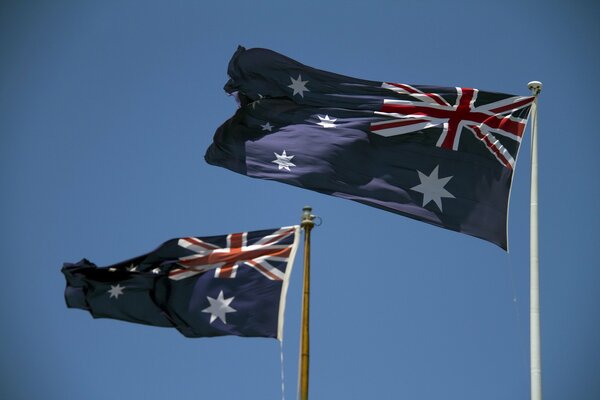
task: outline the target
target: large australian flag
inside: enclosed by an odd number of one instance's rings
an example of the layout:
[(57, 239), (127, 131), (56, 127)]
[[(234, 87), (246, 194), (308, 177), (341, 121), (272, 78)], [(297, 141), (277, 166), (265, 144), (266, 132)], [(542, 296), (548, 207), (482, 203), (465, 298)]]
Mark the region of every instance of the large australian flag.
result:
[(149, 325), (175, 328), (188, 337), (210, 337), (227, 335), (282, 338), (286, 294), (293, 261), (298, 244), (299, 226), (283, 227), (283, 228), (207, 237), (187, 237), (168, 240), (152, 252), (102, 268), (85, 259), (75, 264), (65, 263), (62, 270), (67, 282), (65, 293), (67, 307), (88, 310), (94, 318), (110, 318)]
[(218, 128), (205, 156), (207, 162), (254, 178), (274, 180), (338, 197), (349, 199), (441, 227), (481, 238), (507, 249), (507, 213), (510, 190), (516, 159), (534, 97), (487, 92), (471, 88), (413, 85), (357, 79), (312, 68), (270, 50), (239, 47), (228, 66), (229, 79), (224, 89), (238, 98), (240, 106), (235, 115)]

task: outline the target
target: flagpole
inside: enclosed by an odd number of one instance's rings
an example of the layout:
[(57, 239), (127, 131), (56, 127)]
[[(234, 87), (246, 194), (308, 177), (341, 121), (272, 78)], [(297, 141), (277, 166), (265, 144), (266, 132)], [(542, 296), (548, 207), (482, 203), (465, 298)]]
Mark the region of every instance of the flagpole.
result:
[(542, 83), (538, 81), (533, 81), (528, 83), (528, 87), (535, 97), (532, 107), (531, 119), (532, 123), (531, 128), (532, 141), (531, 156), (531, 181), (530, 204), (530, 350), (531, 384), (531, 400), (542, 400), (541, 371), (541, 342), (540, 309), (539, 261), (538, 192), (538, 162), (537, 117), (537, 97), (541, 91), (542, 87)]
[(314, 225), (315, 216), (311, 214), (312, 208), (306, 205), (303, 210), (301, 225), (305, 232), (304, 239), (304, 272), (303, 291), (302, 310), (301, 333), (301, 351), (299, 375), (299, 382), (300, 400), (308, 400), (309, 365), (309, 308), (310, 304), (309, 300), (310, 292), (310, 233)]

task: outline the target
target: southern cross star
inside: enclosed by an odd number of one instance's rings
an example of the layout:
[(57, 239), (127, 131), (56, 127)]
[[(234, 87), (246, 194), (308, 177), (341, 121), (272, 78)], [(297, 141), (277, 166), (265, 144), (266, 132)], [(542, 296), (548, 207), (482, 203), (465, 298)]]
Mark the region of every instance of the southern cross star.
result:
[(433, 201), (438, 207), (441, 212), (442, 210), (442, 198), (454, 198), (456, 197), (449, 192), (443, 187), (451, 180), (453, 176), (442, 178), (438, 178), (438, 171), (439, 165), (434, 168), (429, 177), (420, 171), (417, 171), (420, 180), (420, 184), (411, 188), (413, 190), (423, 194), (423, 201), (422, 206), (425, 207), (429, 202)]
[(257, 94), (259, 98), (260, 99), (258, 99), (254, 101), (250, 104), (252, 107), (254, 111), (256, 106), (256, 105), (260, 103), (260, 100), (264, 98), (264, 96), (263, 96), (259, 93), (257, 93)]
[(310, 91), (310, 90), (306, 88), (306, 84), (310, 81), (307, 80), (302, 82), (302, 78), (300, 73), (297, 79), (295, 79), (290, 76), (291, 81), (292, 83), (287, 86), (294, 90), (293, 91), (293, 96), (299, 93), (301, 97), (303, 97), (305, 91)]
[(226, 319), (226, 314), (229, 313), (238, 311), (228, 305), (235, 299), (235, 297), (225, 298), (222, 289), (216, 299), (207, 296), (210, 306), (201, 311), (203, 312), (211, 314), (210, 319), (210, 325), (218, 318), (225, 324), (227, 324)]
[(267, 131), (271, 132), (273, 128), (273, 126), (268, 122), (267, 122), (263, 125), (261, 125), (261, 127), (263, 131)]
[(278, 164), (279, 170), (283, 169), (291, 172), (290, 167), (292, 167), (297, 166), (291, 162), (291, 160), (294, 156), (295, 155), (287, 156), (285, 149), (283, 152), (281, 155), (274, 153), (276, 157), (276, 160), (273, 160), (272, 163)]
[(317, 117), (322, 121), (317, 124), (321, 126), (324, 128), (332, 128), (336, 127), (335, 122), (338, 119), (336, 118), (330, 118), (327, 114), (324, 118), (320, 116)]
[(117, 284), (116, 286), (112, 285), (111, 284), (111, 289), (107, 292), (110, 293), (110, 298), (113, 298), (118, 299), (119, 295), (123, 295), (123, 290), (126, 288), (119, 285), (121, 284)]

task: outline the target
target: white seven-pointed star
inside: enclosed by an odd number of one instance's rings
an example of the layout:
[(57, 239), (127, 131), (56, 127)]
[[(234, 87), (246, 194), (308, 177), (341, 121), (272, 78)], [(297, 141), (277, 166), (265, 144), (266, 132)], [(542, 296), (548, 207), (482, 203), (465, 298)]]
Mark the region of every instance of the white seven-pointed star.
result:
[(423, 207), (433, 200), (441, 212), (442, 210), (442, 198), (456, 198), (443, 187), (451, 180), (453, 176), (442, 178), (438, 178), (438, 171), (439, 165), (434, 168), (429, 177), (420, 171), (417, 171), (420, 179), (420, 184), (411, 188), (413, 190), (423, 194)]
[(119, 295), (123, 295), (123, 290), (126, 288), (119, 285), (121, 284), (117, 284), (116, 286), (111, 285), (111, 289), (107, 292), (110, 293), (110, 298), (113, 298), (118, 299)]
[(306, 88), (306, 84), (310, 81), (307, 80), (302, 82), (302, 78), (300, 73), (297, 79), (295, 79), (290, 76), (291, 81), (292, 83), (287, 86), (293, 89), (293, 95), (300, 94), (301, 97), (303, 97), (305, 91), (310, 91), (310, 90)]
[(285, 169), (283, 170), (291, 171), (290, 168), (291, 167), (297, 166), (291, 162), (291, 160), (294, 156), (295, 155), (287, 156), (285, 149), (281, 155), (274, 153), (277, 159), (272, 161), (273, 163), (278, 164), (279, 170)]
[(330, 118), (327, 114), (324, 118), (320, 116), (317, 117), (322, 121), (317, 124), (325, 128), (332, 128), (336, 126), (334, 122), (338, 119), (336, 118)]
[(203, 312), (211, 314), (210, 323), (212, 324), (217, 317), (225, 324), (227, 324), (226, 319), (226, 314), (229, 313), (238, 311), (228, 305), (233, 301), (235, 297), (225, 298), (224, 297), (222, 289), (216, 299), (207, 296), (210, 306), (201, 311)]
[(129, 268), (128, 266), (128, 271), (133, 272), (137, 272), (137, 266), (133, 264), (130, 264)]
[(273, 128), (273, 126), (268, 122), (267, 122), (263, 125), (261, 125), (261, 127), (263, 131), (267, 131), (271, 132)]

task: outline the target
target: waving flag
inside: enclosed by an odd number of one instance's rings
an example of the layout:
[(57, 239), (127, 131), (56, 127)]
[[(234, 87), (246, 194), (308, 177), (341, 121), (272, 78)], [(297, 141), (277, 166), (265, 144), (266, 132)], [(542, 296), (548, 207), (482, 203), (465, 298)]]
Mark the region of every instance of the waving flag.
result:
[(208, 237), (188, 237), (169, 240), (150, 253), (106, 267), (100, 268), (85, 259), (75, 264), (65, 263), (62, 271), (67, 281), (65, 296), (68, 307), (87, 310), (96, 318), (110, 318), (149, 325), (176, 328), (187, 337), (206, 337), (228, 335), (281, 338), (287, 288), (298, 241), (299, 226), (292, 226), (283, 228)]
[(264, 49), (245, 49), (240, 47), (230, 61), (228, 71), (230, 78), (224, 89), (238, 98), (240, 107), (232, 118), (219, 127), (205, 156), (207, 162), (254, 178), (274, 180), (369, 205), (441, 227), (478, 237), (507, 249), (507, 212), (511, 182), (519, 149), (533, 97), (486, 92), (471, 88), (426, 86), (362, 80), (312, 68), (272, 51)]

